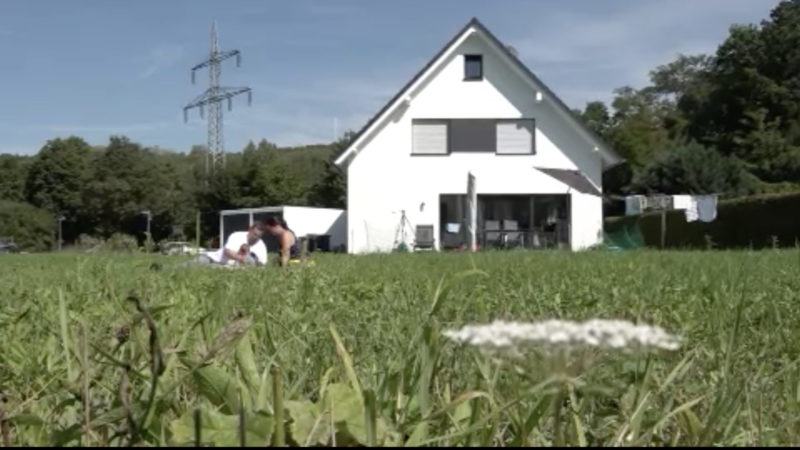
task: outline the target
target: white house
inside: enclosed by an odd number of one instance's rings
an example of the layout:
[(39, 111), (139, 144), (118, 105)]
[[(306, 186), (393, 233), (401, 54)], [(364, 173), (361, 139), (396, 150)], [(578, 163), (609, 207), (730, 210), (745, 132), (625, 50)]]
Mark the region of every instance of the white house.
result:
[(559, 244), (577, 251), (601, 242), (603, 225), (601, 192), (603, 171), (623, 162), (619, 155), (589, 130), (549, 88), (521, 63), (515, 55), (476, 19), (472, 20), (360, 130), (349, 147), (336, 158), (336, 164), (347, 171), (348, 252), (357, 253), (393, 250), (398, 241), (413, 242), (415, 228), (432, 232), (434, 249), (457, 247), (465, 243), (467, 174), (473, 174), (477, 193), (477, 241), (482, 247), (517, 245), (544, 247)]

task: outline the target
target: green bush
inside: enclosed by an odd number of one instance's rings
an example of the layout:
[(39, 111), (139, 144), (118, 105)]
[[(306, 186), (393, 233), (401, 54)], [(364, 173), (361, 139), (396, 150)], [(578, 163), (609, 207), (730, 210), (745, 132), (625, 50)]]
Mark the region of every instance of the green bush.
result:
[[(711, 242), (714, 248), (751, 248), (786, 247), (794, 246), (800, 239), (800, 193), (790, 194), (768, 194), (721, 201), (718, 206), (717, 218), (712, 222), (686, 222), (684, 210), (669, 210), (666, 215), (666, 228), (665, 245), (669, 248), (708, 248)], [(657, 247), (661, 245), (661, 212), (651, 212), (638, 216), (606, 218), (606, 231), (612, 233), (631, 225), (638, 224), (646, 246)]]
[(133, 236), (122, 233), (114, 233), (103, 245), (103, 249), (107, 251), (121, 251), (134, 252), (138, 250), (138, 244), (136, 238)]
[(0, 200), (0, 238), (10, 238), (21, 250), (32, 251), (44, 251), (52, 249), (54, 238), (55, 220), (47, 211), (35, 207), (30, 204)]
[(123, 233), (114, 233), (107, 240), (102, 238), (85, 234), (81, 234), (76, 241), (75, 248), (92, 253), (99, 251), (104, 252), (136, 252), (139, 248), (137, 240), (134, 236)]
[(81, 234), (75, 242), (75, 247), (81, 250), (89, 250), (93, 249), (100, 248), (104, 242), (102, 238), (100, 238), (86, 234)]
[(753, 186), (755, 182), (748, 176), (743, 163), (735, 158), (725, 156), (715, 150), (693, 142), (684, 143), (676, 142), (664, 155), (652, 161), (633, 179), (632, 189), (637, 192), (655, 192), (667, 194), (704, 194), (718, 192), (745, 194), (754, 193)]

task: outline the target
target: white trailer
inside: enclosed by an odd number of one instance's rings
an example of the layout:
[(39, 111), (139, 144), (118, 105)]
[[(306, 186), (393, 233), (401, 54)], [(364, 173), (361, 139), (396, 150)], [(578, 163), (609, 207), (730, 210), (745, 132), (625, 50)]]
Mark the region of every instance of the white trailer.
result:
[[(230, 234), (236, 231), (243, 231), (247, 229), (257, 220), (263, 220), (271, 216), (282, 218), (296, 235), (298, 239), (304, 237), (316, 237), (317, 250), (338, 251), (347, 251), (347, 230), (346, 211), (341, 209), (289, 206), (284, 205), (267, 207), (224, 210), (220, 212), (220, 247), (222, 246)], [(268, 251), (276, 251), (277, 242), (272, 237), (265, 233), (263, 238), (267, 246)]]

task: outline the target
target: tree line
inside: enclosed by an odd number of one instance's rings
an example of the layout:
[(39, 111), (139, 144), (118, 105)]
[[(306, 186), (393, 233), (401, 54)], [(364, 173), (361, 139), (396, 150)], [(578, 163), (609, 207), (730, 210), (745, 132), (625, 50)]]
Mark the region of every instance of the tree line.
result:
[(149, 211), (151, 216), (151, 234), (154, 241), (169, 239), (194, 239), (196, 218), (199, 211), (202, 238), (214, 237), (217, 231), (219, 210), (284, 204), (340, 208), (345, 207), (345, 187), (343, 175), (329, 160), (346, 145), (353, 133), (347, 133), (341, 140), (330, 144), (282, 149), (264, 139), (257, 144), (251, 142), (240, 152), (227, 154), (224, 170), (211, 176), (206, 173), (206, 154), (204, 146), (195, 146), (189, 153), (179, 153), (156, 148), (146, 148), (122, 136), (112, 136), (107, 146), (92, 147), (79, 137), (56, 138), (47, 142), (35, 156), (0, 155), (0, 237), (11, 236), (30, 248), (43, 249), (52, 244), (54, 224), (58, 217), (63, 217), (62, 226), (63, 239), (67, 244), (75, 242), (82, 235), (107, 238), (118, 232), (136, 236), (141, 243), (145, 238), (147, 216), (142, 211)]
[[(783, 0), (761, 24), (735, 25), (713, 55), (683, 55), (650, 71), (650, 84), (637, 90), (629, 86), (616, 89), (612, 103), (592, 102), (574, 112), (628, 161), (604, 174), (604, 192), (615, 196), (636, 193), (692, 194), (719, 193), (733, 196), (800, 189), (800, 0)], [(331, 157), (347, 145), (354, 133), (350, 132), (335, 143), (283, 149), (265, 140), (248, 144), (241, 152), (228, 154), (225, 171), (213, 177), (206, 177), (204, 147), (195, 146), (186, 154), (144, 147), (121, 136), (111, 137), (107, 146), (92, 147), (79, 137), (57, 138), (47, 142), (35, 156), (0, 155), (0, 237), (13, 236), (34, 248), (49, 245), (56, 218), (63, 215), (63, 237), (68, 244), (82, 235), (108, 237), (117, 231), (144, 239), (145, 210), (152, 212), (152, 235), (155, 240), (181, 236), (194, 240), (195, 216), (200, 211), (203, 237), (215, 236), (219, 210), (285, 204), (345, 208), (345, 176), (331, 163)]]
[(760, 25), (733, 25), (728, 36), (718, 47), (714, 55), (679, 55), (676, 60), (650, 71), (650, 84), (638, 90), (630, 87), (617, 88), (611, 108), (600, 102), (588, 103), (583, 111), (576, 111), (589, 126), (627, 159), (629, 163), (605, 173), (604, 190), (616, 194), (635, 193), (693, 194), (714, 193), (741, 195), (756, 193), (797, 190), (800, 179), (800, 24), (800, 0), (787, 0), (778, 4)]

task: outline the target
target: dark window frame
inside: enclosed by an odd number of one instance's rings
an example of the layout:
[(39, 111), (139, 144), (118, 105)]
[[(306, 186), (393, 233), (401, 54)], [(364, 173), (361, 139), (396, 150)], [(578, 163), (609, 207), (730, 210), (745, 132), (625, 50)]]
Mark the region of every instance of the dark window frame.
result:
[[(464, 54), (464, 81), (482, 81), (484, 76), (483, 54)], [(468, 63), (477, 61), (479, 65), (479, 71), (480, 73), (476, 76), (470, 76), (468, 72)]]

